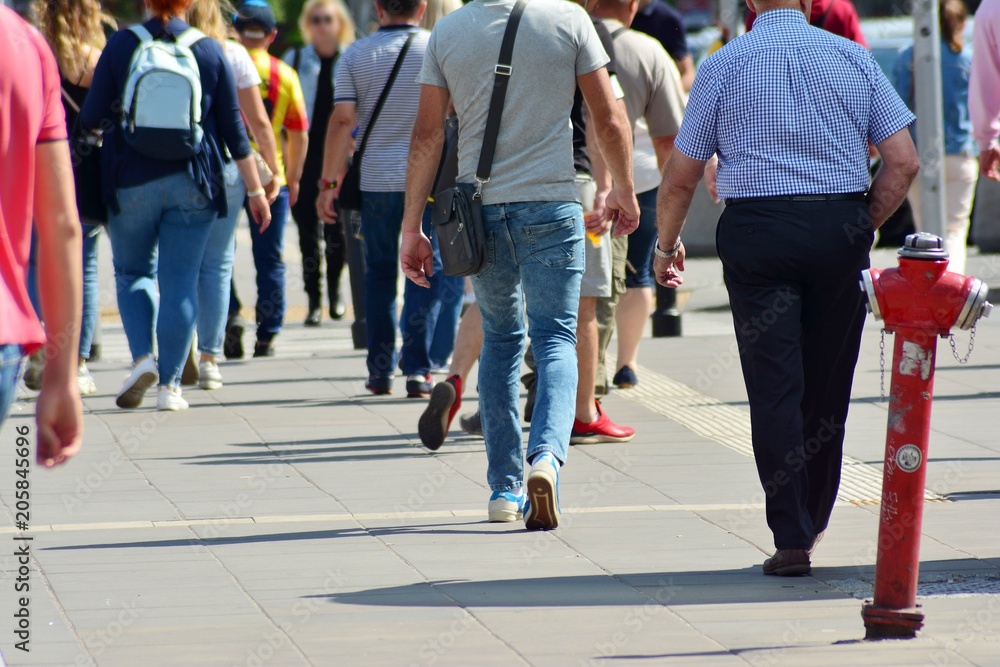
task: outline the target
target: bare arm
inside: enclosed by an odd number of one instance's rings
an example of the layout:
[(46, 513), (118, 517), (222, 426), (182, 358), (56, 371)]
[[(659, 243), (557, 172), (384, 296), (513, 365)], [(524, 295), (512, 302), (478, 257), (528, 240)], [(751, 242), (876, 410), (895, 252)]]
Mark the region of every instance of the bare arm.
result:
[[(600, 235), (607, 233), (612, 228), (606, 214), (606, 200), (613, 186), (613, 179), (602, 154), (598, 142), (594, 122), (585, 122), (586, 130), (586, 141), (591, 163), (592, 174), (595, 180), (596, 189), (594, 210), (591, 215), (585, 217), (585, 222), (588, 232)], [(624, 100), (619, 100), (622, 112), (628, 115), (625, 111)]]
[(298, 198), (299, 187), (303, 172), (308, 145), (308, 130), (286, 130), (287, 141), (286, 146), (286, 171), (285, 175), (289, 193), (289, 205), (294, 205)]
[[(322, 178), (330, 182), (342, 180), (347, 167), (347, 161), (352, 149), (353, 142), (351, 134), (357, 123), (357, 107), (355, 102), (337, 102), (329, 121), (325, 138)], [(318, 216), (327, 223), (334, 223), (336, 219), (334, 203), (339, 192), (339, 187), (332, 190), (322, 190), (317, 201)]]
[(618, 213), (617, 235), (632, 233), (638, 224), (639, 210), (635, 196), (632, 169), (632, 138), (627, 118), (615, 98), (606, 69), (602, 68), (577, 77), (577, 82), (589, 109), (588, 126), (593, 124), (597, 142), (613, 181), (614, 185), (606, 200), (606, 207), (613, 214)]
[(904, 128), (877, 144), (877, 148), (882, 157), (882, 164), (873, 181), (868, 194), (868, 209), (873, 228), (877, 230), (898, 208), (905, 198), (910, 185), (919, 171), (919, 159), (908, 129)]
[(45, 269), (39, 272), (40, 293), (47, 338), (46, 368), (36, 410), (38, 429), (37, 461), (48, 468), (61, 463), (78, 452), (81, 445), (83, 429), (81, 400), (76, 380), (82, 303), (82, 230), (76, 206), (73, 174), (67, 141), (39, 143), (34, 150), (36, 159), (34, 203), (35, 221), (39, 244), (39, 264)]
[[(679, 242), (681, 232), (697, 186), (704, 174), (706, 161), (693, 159), (678, 150), (673, 150), (669, 156), (658, 192), (657, 209), (657, 246), (661, 251), (670, 252)], [(677, 288), (683, 281), (678, 272), (683, 271), (685, 254), (683, 245), (679, 245), (675, 256), (671, 259), (655, 258), (654, 269), (657, 282), (666, 287)]]
[(272, 173), (277, 173), (277, 149), (274, 134), (261, 97), (258, 86), (237, 90), (239, 106), (246, 120), (247, 126), (254, 139), (260, 153)]
[(658, 165), (661, 172), (666, 164), (670, 154), (673, 149), (674, 142), (676, 135), (668, 135), (659, 137), (652, 137), (652, 142), (656, 156)]
[(694, 65), (693, 58), (689, 53), (679, 60), (675, 61), (677, 67), (681, 77), (682, 86), (685, 92), (690, 91), (696, 74), (696, 70)]
[(402, 270), (409, 279), (420, 286), (429, 287), (428, 277), (433, 275), (433, 256), (430, 242), (421, 230), (422, 218), (438, 168), (444, 142), (444, 120), (449, 109), (450, 95), (446, 88), (422, 84), (417, 115), (412, 132), (407, 168), (406, 195), (402, 227), (401, 260)]

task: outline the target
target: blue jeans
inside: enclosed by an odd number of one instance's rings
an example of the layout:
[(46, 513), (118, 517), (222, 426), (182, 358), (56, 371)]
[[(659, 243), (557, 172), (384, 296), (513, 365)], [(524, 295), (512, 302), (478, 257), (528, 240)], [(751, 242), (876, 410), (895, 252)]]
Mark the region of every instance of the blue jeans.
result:
[(79, 355), (81, 359), (89, 359), (95, 329), (99, 312), (98, 249), (98, 243), (101, 227), (97, 226), (83, 225), (83, 280), (82, 321), (80, 337)]
[(200, 352), (216, 357), (221, 356), (227, 316), (230, 302), (230, 290), (234, 259), (236, 226), (245, 200), (246, 189), (234, 162), (225, 166), (224, 174), (228, 208), (228, 217), (218, 219), (212, 224), (200, 270), (198, 282), (198, 314), (197, 321), (198, 347)]
[[(80, 359), (89, 359), (99, 308), (98, 259), (97, 255), (100, 226), (83, 225), (82, 254), (83, 279), (82, 316), (79, 349)], [(37, 242), (37, 234), (33, 231), (29, 258), (27, 284), (30, 300), (38, 317), (42, 319), (42, 312), (38, 289)]]
[(636, 195), (640, 208), (640, 218), (638, 228), (628, 237), (629, 241), (627, 259), (630, 266), (626, 273), (626, 288), (650, 288), (655, 286), (655, 276), (653, 270), (653, 247), (657, 240), (656, 217), (656, 211), (658, 188)]
[(190, 349), (196, 316), (198, 274), (211, 226), (217, 215), (210, 202), (187, 173), (178, 173), (139, 186), (120, 189), (116, 192), (121, 212), (109, 215), (109, 232), (112, 249), (119, 309), (133, 360), (152, 354), (154, 327), (158, 349), (159, 385), (175, 385)]
[(286, 285), (285, 276), (286, 268), (282, 257), (285, 226), (289, 216), (289, 198), (287, 186), (282, 186), (278, 197), (270, 207), (271, 221), (267, 229), (262, 233), (254, 221), (248, 207), (246, 212), (250, 218), (252, 249), (256, 271), (257, 300), (256, 307), (257, 341), (270, 342), (281, 330), (286, 309), (285, 290)]
[[(397, 320), (396, 307), (399, 265), (399, 243), (405, 193), (364, 192), (361, 216), (366, 258), (365, 293), (368, 347), (367, 368), (370, 376), (384, 378), (392, 377), (397, 363), (396, 340)], [(429, 346), (434, 327), (442, 273), (439, 254), (436, 253), (434, 275), (430, 280), (431, 288), (422, 288), (409, 281), (405, 284), (402, 317), (402, 348), (399, 362), (403, 375), (426, 375), (430, 369)], [(429, 220), (425, 211), (424, 230), (429, 232)]]
[(523, 454), (518, 385), (525, 335), (525, 305), (527, 310), (528, 334), (532, 340), (537, 378), (537, 394), (528, 443), (528, 460), (542, 452), (550, 452), (561, 462), (565, 462), (574, 419), (578, 377), (576, 347), (576, 333), (581, 281), (584, 270), (584, 227), (581, 204), (573, 202), (530, 202), (484, 206), (483, 211), (487, 242), (487, 265), (472, 279), (483, 320), (484, 342), (480, 359), (479, 382), (480, 408), (488, 458), (488, 480), (491, 490), (516, 490), (523, 485)]
[(0, 427), (5, 420), (16, 395), (17, 385), (23, 353), (22, 346), (15, 344), (0, 345)]

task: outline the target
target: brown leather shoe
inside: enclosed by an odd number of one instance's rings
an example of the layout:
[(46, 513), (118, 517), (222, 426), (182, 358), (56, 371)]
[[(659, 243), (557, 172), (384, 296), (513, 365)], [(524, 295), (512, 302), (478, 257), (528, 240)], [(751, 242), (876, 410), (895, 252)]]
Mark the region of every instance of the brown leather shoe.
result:
[(763, 571), (764, 575), (783, 576), (800, 576), (809, 574), (812, 570), (808, 551), (804, 549), (781, 549), (763, 563)]

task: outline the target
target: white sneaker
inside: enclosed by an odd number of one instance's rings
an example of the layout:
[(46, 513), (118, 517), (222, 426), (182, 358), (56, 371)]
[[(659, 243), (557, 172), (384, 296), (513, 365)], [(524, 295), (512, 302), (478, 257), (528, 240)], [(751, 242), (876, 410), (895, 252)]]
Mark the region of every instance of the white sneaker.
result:
[(116, 404), (121, 408), (135, 408), (140, 406), (147, 390), (158, 381), (158, 368), (156, 362), (150, 355), (134, 365), (116, 399)]
[(91, 395), (97, 392), (97, 389), (95, 381), (86, 363), (81, 361), (78, 367), (78, 385), (79, 391), (82, 396)]
[(182, 392), (180, 387), (176, 386), (171, 387), (165, 386), (160, 386), (158, 391), (157, 404), (157, 410), (162, 411), (176, 411), (188, 409), (189, 405), (186, 400), (182, 398)]
[(198, 386), (204, 390), (216, 390), (222, 388), (223, 383), (221, 374), (217, 364), (213, 361), (200, 362), (199, 369), (199, 375)]

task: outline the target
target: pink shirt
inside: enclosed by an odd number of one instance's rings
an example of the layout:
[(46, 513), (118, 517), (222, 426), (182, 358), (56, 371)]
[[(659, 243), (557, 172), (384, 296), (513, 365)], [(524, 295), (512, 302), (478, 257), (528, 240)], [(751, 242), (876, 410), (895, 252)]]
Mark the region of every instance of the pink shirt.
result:
[(0, 5), (0, 63), (17, 65), (0, 67), (0, 169), (0, 344), (20, 344), (29, 352), (45, 342), (45, 336), (29, 300), (25, 283), (32, 227), (36, 144), (67, 139), (59, 75), (55, 60), (43, 37), (8, 8)]
[(977, 11), (975, 17), (973, 45), (973, 56), (969, 87), (969, 111), (973, 129), (973, 136), (982, 152), (992, 146), (1000, 133), (1000, 0), (984, 0)]

